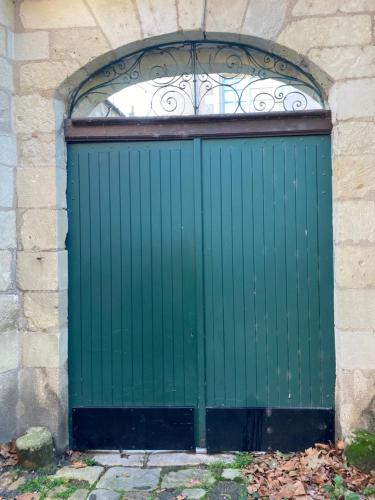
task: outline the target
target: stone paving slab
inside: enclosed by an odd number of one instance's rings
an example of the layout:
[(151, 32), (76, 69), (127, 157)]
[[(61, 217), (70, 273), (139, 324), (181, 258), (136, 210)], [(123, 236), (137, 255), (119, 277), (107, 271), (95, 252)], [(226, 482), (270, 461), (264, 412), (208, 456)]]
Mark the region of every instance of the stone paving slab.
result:
[(246, 488), (244, 485), (234, 481), (218, 481), (208, 493), (208, 499), (211, 500), (225, 499), (228, 500), (246, 500), (248, 496)]
[(158, 484), (161, 470), (160, 468), (146, 469), (142, 469), (126, 467), (113, 467), (106, 472), (97, 485), (97, 488), (101, 488), (119, 491), (125, 491), (140, 490), (149, 491), (156, 488)]
[(110, 490), (104, 489), (94, 489), (90, 494), (88, 498), (88, 500), (117, 500), (122, 496), (118, 493)]
[(104, 470), (104, 467), (98, 466), (93, 466), (76, 469), (66, 466), (56, 472), (56, 474), (51, 477), (56, 477), (71, 480), (85, 481), (91, 484), (97, 481)]
[(24, 477), (19, 477), (18, 479), (13, 482), (10, 486), (7, 487), (8, 491), (13, 491), (17, 490), (23, 486), (26, 482), (26, 478)]
[(93, 459), (99, 464), (105, 466), (117, 466), (138, 467), (142, 467), (144, 463), (145, 457), (144, 453), (131, 454), (109, 453), (98, 453), (93, 456)]
[(84, 500), (86, 499), (88, 494), (89, 494), (89, 490), (85, 489), (77, 489), (69, 498), (69, 500)]
[(210, 485), (214, 484), (215, 480), (212, 474), (208, 470), (204, 469), (194, 469), (190, 468), (188, 469), (183, 469), (178, 471), (172, 472), (167, 473), (163, 478), (161, 487), (167, 489), (171, 488), (188, 487), (193, 487), (194, 486), (199, 487), (199, 483), (205, 483), (206, 485)]
[(191, 466), (208, 464), (217, 461), (221, 461), (227, 463), (231, 462), (234, 458), (234, 455), (230, 454), (224, 454), (210, 455), (203, 453), (181, 453), (159, 452), (154, 452), (149, 455), (147, 462), (147, 466), (167, 467), (176, 466)]
[(184, 497), (188, 500), (194, 500), (199, 499), (197, 500), (204, 498), (207, 492), (203, 489), (197, 488), (192, 488), (190, 489), (184, 489), (181, 494)]
[(56, 495), (62, 494), (66, 491), (67, 487), (64, 483), (63, 485), (57, 486), (49, 490), (45, 498), (45, 500), (52, 500), (59, 497)]
[(231, 468), (227, 468), (223, 470), (222, 474), (222, 478), (229, 480), (233, 480), (240, 479), (242, 476), (242, 474), (240, 469)]
[(0, 475), (0, 490), (8, 488), (14, 481), (15, 480), (14, 475), (10, 472), (6, 472)]
[[(140, 492), (142, 491), (137, 492), (131, 491), (133, 492), (127, 492), (124, 499), (122, 500), (155, 500), (159, 497), (154, 497), (153, 493), (147, 492)], [(175, 497), (174, 495), (173, 500), (175, 500), (176, 496)]]

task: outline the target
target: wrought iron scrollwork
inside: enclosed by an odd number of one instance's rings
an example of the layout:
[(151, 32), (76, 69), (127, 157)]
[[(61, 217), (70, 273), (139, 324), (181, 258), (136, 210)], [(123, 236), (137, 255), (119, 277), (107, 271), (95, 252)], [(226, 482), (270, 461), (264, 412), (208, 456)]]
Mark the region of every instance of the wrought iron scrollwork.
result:
[[(115, 62), (98, 71), (85, 80), (73, 95), (70, 104), (70, 115), (89, 113), (96, 106), (121, 90), (135, 85), (146, 86), (145, 95), (148, 102), (146, 116), (199, 114), (228, 112), (225, 107), (228, 100), (231, 113), (267, 112), (276, 111), (298, 111), (312, 108), (319, 109), (325, 107), (319, 87), (312, 77), (295, 65), (282, 58), (245, 45), (216, 42), (184, 42), (155, 47), (134, 53)], [(221, 106), (210, 107), (209, 100), (214, 95), (221, 96)]]

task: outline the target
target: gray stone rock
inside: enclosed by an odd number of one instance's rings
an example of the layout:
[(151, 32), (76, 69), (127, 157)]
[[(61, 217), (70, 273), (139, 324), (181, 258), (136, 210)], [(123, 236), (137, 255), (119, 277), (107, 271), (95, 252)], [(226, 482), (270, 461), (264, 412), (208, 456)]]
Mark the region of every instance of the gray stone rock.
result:
[(53, 477), (62, 478), (69, 480), (85, 481), (91, 484), (96, 482), (98, 480), (104, 469), (103, 467), (99, 466), (86, 467), (78, 469), (75, 469), (67, 466), (57, 471)]
[(21, 467), (29, 469), (34, 469), (47, 466), (52, 464), (54, 459), (53, 441), (51, 432), (46, 427), (32, 427), (27, 430), (25, 434), (16, 440), (16, 446), (19, 464)]
[[(124, 500), (150, 500), (154, 499), (154, 496), (152, 496), (152, 493), (143, 491), (134, 491), (130, 492), (127, 492), (125, 496)], [(175, 496), (174, 495), (173, 500), (175, 500)]]
[(229, 500), (246, 500), (248, 496), (247, 491), (244, 485), (240, 483), (233, 481), (218, 481), (208, 493), (207, 498), (210, 500), (224, 499)]
[(48, 493), (46, 497), (45, 496), (45, 500), (53, 500), (59, 497), (56, 496), (63, 493), (67, 490), (67, 485), (59, 485), (61, 486), (57, 486), (48, 491)]
[(146, 466), (169, 467), (190, 466), (207, 464), (219, 460), (227, 463), (232, 461), (235, 455), (226, 454), (214, 455), (210, 455), (203, 453), (182, 453), (174, 452), (176, 453), (164, 452), (155, 452), (150, 455)]
[(173, 490), (164, 490), (166, 491), (162, 491), (156, 495), (155, 500), (176, 500), (177, 495), (178, 495), (177, 491)]
[(14, 481), (15, 477), (11, 472), (6, 472), (0, 475), (0, 490), (4, 490), (8, 488)]
[(210, 485), (214, 484), (215, 480), (212, 474), (208, 470), (204, 469), (190, 469), (183, 469), (175, 472), (171, 472), (165, 475), (162, 482), (162, 488), (172, 488), (200, 486), (200, 484)]
[(94, 460), (100, 465), (107, 466), (118, 466), (137, 467), (141, 467), (143, 466), (145, 454), (142, 453), (123, 455), (119, 453), (100, 453), (93, 456)]
[(242, 476), (241, 469), (227, 468), (223, 470), (222, 474), (222, 478), (229, 480), (233, 480), (240, 479)]
[(110, 490), (102, 489), (95, 489), (95, 490), (91, 492), (88, 498), (88, 500), (117, 500), (120, 498), (120, 494)]
[(85, 500), (87, 497), (89, 493), (89, 490), (85, 489), (77, 489), (69, 498), (69, 500)]
[(101, 488), (119, 491), (125, 491), (140, 490), (149, 491), (157, 487), (159, 481), (161, 469), (160, 468), (148, 469), (143, 469), (124, 467), (113, 467), (108, 470), (100, 480), (97, 486), (100, 490)]
[(9, 487), (8, 485), (8, 491), (15, 491), (22, 487), (25, 483), (26, 482), (26, 478), (24, 477), (19, 477), (18, 479), (13, 482)]
[(192, 488), (190, 489), (184, 489), (181, 494), (184, 498), (185, 496), (187, 500), (192, 500), (205, 498), (206, 492), (204, 489), (196, 488)]

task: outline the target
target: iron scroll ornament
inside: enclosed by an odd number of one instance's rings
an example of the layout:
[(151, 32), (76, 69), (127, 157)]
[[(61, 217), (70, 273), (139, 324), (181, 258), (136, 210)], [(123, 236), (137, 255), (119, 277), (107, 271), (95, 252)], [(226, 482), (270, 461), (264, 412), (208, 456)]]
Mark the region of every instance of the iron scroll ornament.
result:
[[(94, 73), (83, 82), (72, 95), (69, 107), (69, 116), (89, 116), (93, 109), (121, 91), (137, 85), (142, 87), (145, 96), (146, 106), (142, 116), (194, 115), (224, 113), (248, 113), (280, 111), (303, 111), (309, 109), (324, 109), (324, 102), (319, 86), (312, 77), (297, 66), (285, 59), (246, 45), (203, 41), (161, 45), (133, 53), (114, 62)], [(217, 100), (220, 105), (210, 109), (208, 102), (213, 95), (220, 96)], [(120, 116), (126, 115), (119, 110)]]

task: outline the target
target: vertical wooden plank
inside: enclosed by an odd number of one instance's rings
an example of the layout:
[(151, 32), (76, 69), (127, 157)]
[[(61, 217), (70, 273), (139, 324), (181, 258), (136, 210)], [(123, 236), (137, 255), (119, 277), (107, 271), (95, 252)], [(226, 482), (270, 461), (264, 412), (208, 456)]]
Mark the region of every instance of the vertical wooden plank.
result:
[(255, 285), (254, 293), (255, 297), (255, 323), (254, 327), (255, 331), (257, 350), (257, 406), (267, 406), (268, 402), (268, 371), (267, 348), (266, 305), (265, 276), (265, 268), (264, 213), (264, 146), (263, 141), (254, 141), (253, 152), (253, 205), (254, 223), (253, 227), (254, 231), (254, 263)]
[(82, 402), (82, 365), (81, 361), (82, 355), (81, 305), (81, 264), (80, 209), (79, 160), (80, 154), (78, 146), (72, 146), (68, 148), (67, 192), (68, 196), (68, 211), (69, 233), (68, 237), (69, 273), (69, 286), (68, 301), (69, 311), (68, 315), (69, 323), (69, 384), (70, 404), (73, 406)]
[(87, 291), (90, 294), (92, 307), (91, 313), (92, 317), (92, 363), (95, 369), (92, 373), (92, 389), (93, 393), (92, 404), (101, 405), (103, 393), (102, 380), (103, 367), (102, 360), (102, 341), (101, 326), (102, 320), (101, 297), (101, 234), (100, 217), (101, 209), (99, 201), (100, 199), (100, 182), (99, 159), (98, 149), (94, 149), (90, 154), (90, 164), (89, 168), (90, 182), (90, 223), (89, 223), (91, 239), (90, 240), (91, 265), (90, 269), (91, 281), (91, 289)]
[(193, 144), (193, 160), (194, 198), (195, 252), (195, 286), (196, 301), (195, 305), (196, 311), (196, 337), (197, 381), (197, 404), (198, 408), (196, 422), (196, 441), (198, 446), (205, 447), (206, 443), (206, 414), (205, 416), (207, 402), (206, 383), (206, 343), (204, 325), (204, 266), (202, 252), (203, 248), (202, 231), (202, 212), (203, 208), (202, 199), (202, 145), (200, 139), (194, 139)]
[(310, 341), (309, 343), (310, 332), (308, 318), (308, 277), (307, 254), (307, 216), (306, 175), (306, 151), (304, 138), (299, 138), (296, 142), (296, 231), (297, 253), (296, 257), (297, 261), (298, 315), (298, 325), (299, 343), (301, 384), (300, 389), (300, 400), (299, 402), (301, 406), (309, 406), (311, 399), (310, 388), (311, 384), (310, 375)]
[(235, 385), (234, 406), (246, 406), (246, 387), (247, 383), (246, 362), (245, 316), (244, 299), (244, 264), (243, 223), (243, 218), (249, 216), (243, 213), (242, 158), (242, 142), (237, 142), (234, 148), (230, 149), (231, 159), (231, 167), (232, 181), (231, 185), (232, 215), (231, 225), (232, 229), (232, 253), (233, 275), (233, 293), (234, 343), (234, 373)]
[(153, 367), (154, 361), (154, 334), (152, 321), (153, 317), (152, 284), (152, 257), (151, 253), (152, 249), (151, 230), (151, 194), (150, 171), (150, 149), (146, 148), (140, 151), (140, 211), (141, 225), (140, 229), (141, 233), (141, 274), (142, 280), (140, 284), (142, 291), (142, 360), (143, 372), (142, 376), (143, 380), (143, 404), (147, 406), (152, 405), (154, 401), (154, 371)]
[(101, 238), (100, 242), (101, 250), (101, 307), (102, 311), (101, 322), (101, 338), (102, 360), (102, 389), (103, 387), (102, 402), (104, 405), (112, 403), (113, 399), (112, 354), (113, 350), (112, 337), (112, 319), (111, 315), (112, 285), (111, 280), (112, 276), (111, 247), (111, 213), (110, 192), (109, 173), (110, 167), (109, 158), (109, 151), (105, 151), (99, 153), (99, 159), (100, 181), (99, 185), (100, 207), (100, 228)]
[(131, 282), (132, 290), (132, 351), (131, 360), (133, 368), (133, 389), (134, 405), (143, 405), (143, 308), (142, 285), (142, 240), (141, 231), (142, 223), (141, 216), (140, 155), (139, 150), (133, 149), (130, 153), (130, 208), (131, 214), (130, 218), (132, 255)]
[(163, 325), (163, 293), (162, 280), (163, 272), (162, 249), (161, 201), (161, 173), (160, 150), (153, 148), (150, 152), (150, 175), (151, 197), (151, 239), (152, 243), (151, 247), (152, 257), (152, 303), (154, 335), (155, 333), (153, 354), (154, 360), (154, 403), (165, 404), (164, 395), (164, 363), (165, 363), (163, 346), (164, 342), (163, 338), (164, 334)]
[[(181, 147), (181, 182), (180, 186), (181, 194), (181, 231), (182, 259), (182, 304), (183, 314), (182, 323), (184, 343), (184, 383), (185, 405), (197, 405), (198, 368), (197, 351), (202, 353), (203, 362), (205, 358), (203, 304), (202, 279), (202, 228), (200, 150), (200, 145), (185, 141)], [(205, 391), (205, 374), (203, 369), (203, 381), (199, 374), (200, 385), (198, 391)], [(202, 403), (198, 395), (198, 404)]]
[(298, 281), (297, 274), (296, 221), (296, 170), (295, 147), (294, 141), (287, 141), (285, 147), (285, 223), (286, 245), (286, 287), (287, 303), (288, 325), (289, 375), (289, 387), (288, 402), (289, 406), (298, 406), (300, 398), (300, 366), (298, 326), (298, 304), (297, 293)]
[(181, 256), (182, 252), (181, 239), (182, 234), (181, 211), (181, 148), (171, 150), (171, 239), (172, 237), (171, 252), (172, 289), (173, 339), (173, 354), (175, 367), (174, 378), (174, 387), (175, 403), (183, 406), (185, 397), (184, 392), (185, 387), (184, 378), (185, 365), (184, 354), (183, 329), (182, 318), (183, 314), (182, 291), (182, 279)]
[(257, 406), (257, 372), (258, 374), (257, 365), (258, 360), (257, 355), (257, 335), (255, 315), (255, 282), (254, 259), (254, 219), (253, 186), (253, 171), (254, 167), (252, 142), (246, 141), (243, 146), (242, 163), (242, 215), (243, 261), (244, 299), (245, 343), (246, 365), (246, 397), (245, 406)]
[(175, 370), (173, 352), (174, 354), (173, 321), (173, 283), (171, 262), (172, 258), (171, 212), (171, 155), (170, 150), (161, 150), (161, 203), (162, 207), (161, 212), (162, 254), (162, 262), (163, 270), (162, 277), (163, 315), (163, 330), (164, 370), (164, 389), (165, 393), (164, 400), (166, 404), (173, 404), (175, 396), (174, 391), (174, 378)]
[(268, 378), (267, 395), (268, 406), (277, 406), (278, 402), (279, 384), (278, 361), (278, 332), (276, 326), (276, 285), (275, 280), (276, 276), (275, 261), (275, 211), (274, 188), (274, 145), (278, 139), (271, 141), (265, 141), (263, 148), (263, 181), (264, 203), (264, 248), (265, 280), (264, 285), (265, 289), (266, 325)]
[(309, 305), (308, 316), (310, 335), (309, 342), (310, 342), (311, 398), (311, 405), (316, 407), (321, 405), (321, 379), (320, 374), (321, 368), (320, 364), (321, 356), (321, 341), (319, 333), (319, 276), (318, 253), (318, 215), (317, 192), (317, 146), (316, 141), (306, 144), (306, 195), (307, 217), (307, 247), (308, 269), (308, 301)]
[(222, 259), (221, 263), (222, 273), (222, 283), (223, 305), (222, 311), (223, 317), (223, 327), (224, 349), (225, 358), (224, 363), (225, 403), (226, 406), (235, 406), (235, 384), (236, 380), (235, 373), (236, 368), (235, 361), (235, 343), (234, 302), (233, 279), (233, 257), (232, 226), (233, 222), (232, 213), (232, 174), (231, 151), (230, 147), (223, 147), (221, 150), (221, 217), (215, 212), (214, 217), (219, 219), (215, 224), (221, 224), (222, 232)]
[(285, 141), (281, 140), (276, 143), (274, 147), (274, 160), (275, 164), (274, 173), (275, 217), (275, 263), (276, 297), (277, 322), (276, 326), (278, 342), (278, 383), (279, 387), (278, 404), (282, 406), (287, 406), (289, 399), (289, 360), (288, 337), (288, 319), (286, 285), (287, 285), (286, 268), (286, 230), (285, 219), (286, 215), (285, 202)]
[(123, 357), (122, 366), (122, 404), (132, 404), (134, 400), (133, 387), (133, 365), (132, 361), (133, 345), (133, 329), (132, 292), (132, 254), (131, 221), (131, 205), (130, 182), (130, 158), (128, 150), (120, 150), (120, 180), (119, 178), (121, 196), (120, 197), (120, 211), (121, 224), (120, 226), (122, 262), (121, 278), (122, 288), (121, 313), (122, 337), (122, 353)]
[(212, 153), (209, 141), (202, 141), (201, 165), (202, 173), (202, 188), (203, 240), (204, 292), (204, 327), (206, 339), (206, 355), (207, 359), (206, 366), (206, 403), (209, 407), (215, 405), (216, 399), (216, 374), (215, 370), (216, 364), (214, 345), (215, 345), (215, 311), (213, 293), (214, 295), (213, 277), (213, 264), (214, 260), (213, 255), (213, 228), (211, 222), (211, 215), (213, 210), (211, 177), (212, 179)]
[(215, 382), (214, 400), (206, 403), (210, 405), (225, 405), (225, 352), (224, 323), (223, 310), (224, 304), (223, 289), (224, 285), (223, 281), (222, 258), (222, 224), (213, 221), (220, 221), (222, 213), (222, 202), (221, 198), (222, 184), (222, 161), (220, 148), (216, 143), (210, 145), (211, 149), (211, 165), (209, 181), (211, 188), (211, 210), (208, 223), (212, 225), (212, 274), (211, 279), (213, 311), (214, 347), (215, 352), (213, 360), (215, 364)]
[(321, 359), (322, 375), (321, 373), (322, 396), (322, 406), (333, 406), (334, 402), (335, 363), (334, 348), (333, 297), (333, 257), (332, 250), (333, 246), (332, 241), (332, 202), (330, 148), (330, 142), (328, 137), (321, 137), (318, 141), (318, 193), (319, 213), (318, 217), (319, 233), (319, 283), (320, 305), (320, 326), (322, 342)]
[(90, 292), (91, 288), (91, 276), (90, 267), (91, 263), (90, 234), (90, 221), (91, 217), (90, 204), (89, 157), (89, 153), (80, 153), (79, 178), (80, 194), (80, 229), (81, 251), (80, 256), (81, 262), (81, 266), (80, 270), (81, 274), (81, 321), (82, 347), (81, 356), (83, 385), (82, 390), (83, 401), (87, 404), (92, 403), (92, 359), (91, 355), (92, 351), (92, 335), (91, 328), (92, 322)]
[(122, 404), (122, 396), (123, 388), (122, 383), (123, 361), (122, 336), (122, 284), (121, 280), (122, 272), (121, 226), (120, 189), (120, 154), (117, 147), (115, 150), (110, 152), (109, 165), (109, 191), (110, 213), (110, 234), (111, 238), (110, 247), (111, 253), (110, 257), (111, 261), (111, 323), (112, 345), (112, 398), (113, 404), (118, 405)]

